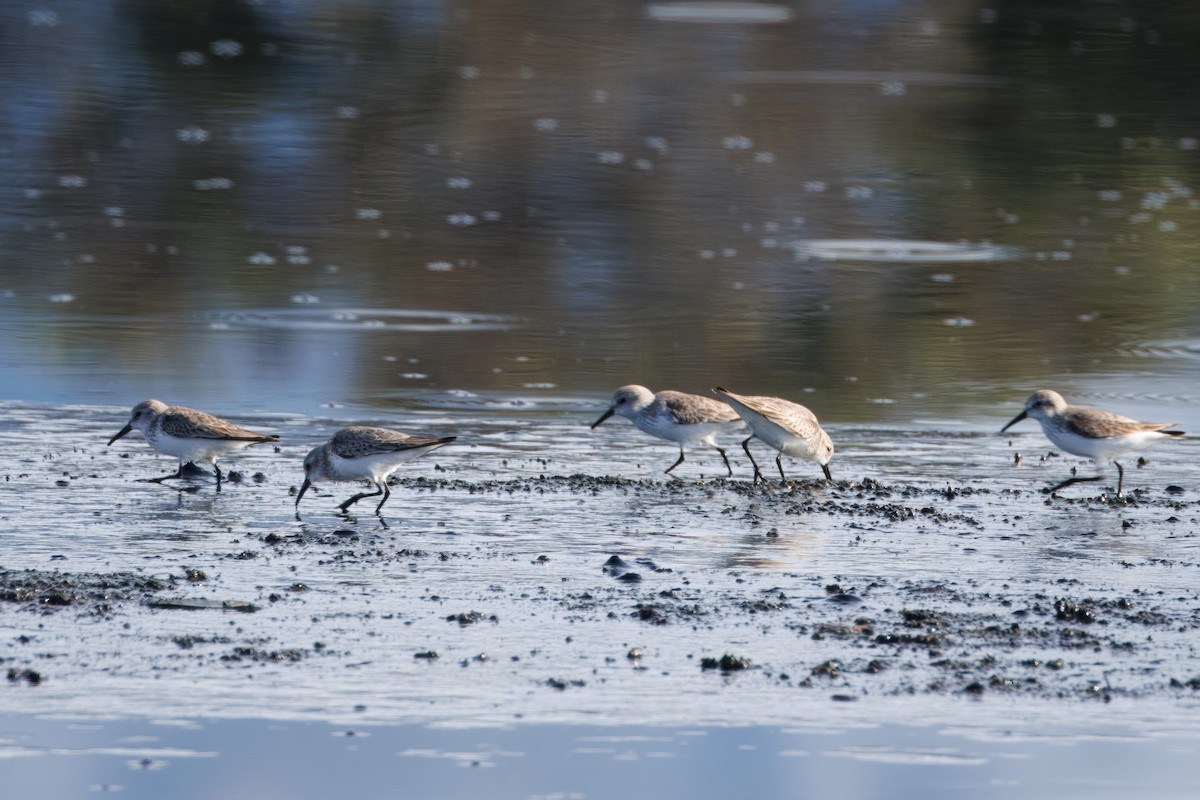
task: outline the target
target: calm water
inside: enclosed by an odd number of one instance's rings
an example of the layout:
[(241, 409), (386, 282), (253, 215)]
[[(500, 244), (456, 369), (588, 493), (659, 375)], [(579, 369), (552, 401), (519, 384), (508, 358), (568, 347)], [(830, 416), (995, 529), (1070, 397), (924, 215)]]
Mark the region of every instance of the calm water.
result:
[(150, 395), (222, 410), (312, 411), (324, 402), (392, 408), (420, 391), (483, 390), (534, 398), (549, 391), (601, 397), (627, 381), (701, 391), (718, 382), (749, 391), (801, 396), (829, 420), (987, 417), (977, 403), (1014, 403), (1039, 384), (1133, 412), (1194, 406), (1200, 367), (1200, 288), (1197, 181), (1200, 133), (1192, 49), (1200, 13), (1185, 3), (1142, 9), (1036, 3), (870, 2), (752, 8), (649, 4), (341, 3), (173, 4), (98, 1), (46, 5), (0, 2), (0, 170), (0, 384), (9, 400), (129, 404)]
[[(614, 387), (631, 382), (701, 392), (716, 384), (810, 404), (839, 442), (835, 474), (920, 486), (999, 483), (995, 496), (958, 503), (985, 524), (941, 529), (817, 516), (795, 520), (691, 488), (688, 503), (602, 495), (598, 510), (569, 495), (544, 503), (439, 495), (437, 531), (419, 514), (387, 532), (355, 530), (389, 548), (411, 535), (475, 558), (427, 568), (467, 600), (487, 596), (479, 577), (519, 588), (529, 560), (545, 552), (590, 587), (609, 552), (646, 553), (719, 582), (777, 585), (787, 570), (820, 592), (821, 576), (962, 583), (988, 598), (1015, 586), (1051, 596), (1065, 573), (1101, 597), (1147, 587), (1182, 621), (1193, 600), (1195, 518), (1161, 496), (1168, 480), (1196, 498), (1191, 443), (1164, 450), (1135, 482), (1155, 493), (1144, 508), (1041, 507), (1041, 498), (1001, 490), (1062, 477), (1056, 463), (1012, 467), (1012, 449), (994, 433), (1039, 385), (1135, 416), (1200, 424), (1200, 108), (1195, 101), (1200, 10), (1190, 4), (961, 3), (948, 0), (778, 4), (399, 2), (0, 2), (0, 431), (7, 454), (0, 468), (26, 491), (0, 505), (6, 568), (209, 570), (212, 594), (256, 597), (304, 578), (322, 619), (339, 620), (348, 602), (432, 602), (420, 587), (388, 585), (375, 563), (330, 569), (329, 543), (252, 562), (234, 560), (269, 531), (324, 542), (338, 534), (325, 497), (316, 522), (294, 522), (286, 489), (308, 440), (358, 418), (461, 433), (463, 448), (447, 458), (451, 477), (471, 480), (558, 474), (656, 476), (675, 454), (625, 427), (587, 432)], [(795, 763), (845, 791), (845, 766), (900, 760), (881, 780), (936, 797), (988, 784), (1000, 795), (1147, 796), (1103, 770), (1079, 788), (1079, 763), (1162, 765), (1160, 794), (1189, 789), (1192, 741), (1137, 740), (1065, 747), (1069, 792), (1046, 770), (1039, 741), (981, 759), (1033, 765), (1020, 776), (954, 760), (979, 753), (957, 739), (946, 756), (935, 730), (886, 727), (851, 757), (770, 728), (791, 711), (768, 692), (741, 706), (752, 734), (711, 733), (703, 763), (736, 765), (751, 745), (772, 754), (757, 794), (772, 794), (771, 778), (796, 786)], [(104, 748), (147, 731), (104, 728), (94, 737), (27, 717), (30, 697), (76, 715), (93, 695), (112, 713), (170, 717), (199, 672), (160, 681), (176, 652), (161, 618), (138, 608), (150, 628), (83, 627), (59, 613), (40, 634), (68, 654), (43, 686), (13, 688), (4, 707), (6, 774), (40, 787), (47, 758), (20, 758), (26, 746)], [(284, 431), (284, 456), (255, 453), (267, 484), (176, 496), (131, 481), (164, 472), (139, 442), (104, 449), (132, 403), (152, 395)], [(512, 749), (570, 761), (572, 780), (514, 784), (516, 796), (578, 791), (594, 797), (679, 776), (584, 768), (551, 721), (580, 722), (576, 694), (531, 715)], [(151, 733), (182, 752), (221, 751), (217, 762), (172, 755), (168, 769), (135, 772), (107, 751), (68, 788), (125, 784), (131, 796), (150, 796), (198, 764), (216, 763), (222, 781), (243, 768), (203, 735)], [(335, 684), (318, 672), (270, 686), (292, 723), (276, 765), (314, 744), (360, 747), (294, 721), (325, 717)], [(521, 706), (525, 682), (482, 688), (442, 670), (443, 705), (479, 720), (474, 689)], [(391, 662), (352, 680), (384, 722), (421, 723), (409, 683), (394, 698), (371, 696)], [(255, 689), (220, 673), (193, 707), (197, 715), (238, 716)], [(1179, 625), (1167, 651), (1138, 650), (1148, 674), (1189, 679), (1187, 629)], [(1139, 736), (1194, 713), (1161, 696), (1127, 709)], [(246, 626), (247, 636), (307, 630), (302, 602)], [(450, 759), (411, 757), (404, 770), (455, 792)], [(921, 723), (958, 725), (976, 713), (966, 700), (938, 698)], [(360, 740), (398, 753), (429, 736), (396, 726)], [(127, 664), (108, 644), (124, 634), (149, 662)], [(267, 741), (252, 719), (216, 739)], [(519, 603), (514, 625), (535, 638), (544, 624)], [(784, 530), (766, 553), (757, 515)], [(811, 666), (789, 639), (770, 655)], [(337, 658), (370, 648), (364, 625)], [(190, 622), (216, 641), (229, 620)], [(686, 477), (712, 476), (713, 459), (697, 458)], [(40, 642), (0, 650), (20, 664)], [(1063, 728), (1071, 705), (1040, 711)], [(1115, 678), (1136, 687), (1136, 660)], [(112, 670), (90, 670), (86, 646)], [(29, 627), (8, 618), (9, 641)], [(586, 629), (607, 647), (609, 628)], [(876, 711), (858, 702), (856, 725)], [(1089, 705), (1092, 730), (1107, 717)], [(890, 721), (913, 718), (902, 702)]]
[(484, 730), (283, 724), (254, 721), (191, 722), (166, 718), (146, 724), (0, 717), (0, 774), (16, 796), (83, 797), (112, 793), (124, 798), (327, 797), (530, 798), (805, 797), (813, 794), (931, 799), (1045, 797), (1097, 800), (1149, 796), (1163, 800), (1195, 797), (1196, 779), (1186, 777), (1198, 749), (1195, 736), (1164, 732), (1096, 736), (1077, 732), (1027, 733), (974, 727), (921, 730), (893, 726), (766, 729), (551, 727), (534, 731), (506, 728)]

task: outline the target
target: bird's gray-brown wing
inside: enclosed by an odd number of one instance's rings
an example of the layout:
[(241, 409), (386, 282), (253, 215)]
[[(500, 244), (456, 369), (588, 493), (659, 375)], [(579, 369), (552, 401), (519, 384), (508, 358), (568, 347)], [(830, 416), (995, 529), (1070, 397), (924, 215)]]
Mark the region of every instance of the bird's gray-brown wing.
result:
[(337, 455), (343, 458), (356, 458), (390, 452), (395, 452), (443, 444), (453, 441), (456, 437), (444, 437), (440, 438), (411, 435), (389, 429), (366, 426), (351, 426), (337, 431), (330, 441), (330, 449)]
[(679, 423), (688, 424), (723, 422), (731, 422), (739, 419), (737, 413), (728, 404), (702, 396), (673, 391), (662, 391), (657, 394), (657, 398), (669, 409)]
[(172, 407), (161, 416), (161, 426), (163, 433), (180, 438), (197, 438), (248, 441), (278, 441), (278, 436), (259, 433), (242, 428), (214, 415), (184, 407)]
[[(1152, 423), (1139, 421), (1111, 412), (1095, 409), (1088, 408), (1084, 409), (1071, 409), (1061, 416), (1067, 430), (1081, 436), (1096, 439), (1100, 439), (1149, 431), (1163, 431), (1179, 423)], [(1183, 433), (1171, 431), (1170, 434), (1174, 435)]]
[(802, 438), (807, 439), (817, 436), (821, 429), (815, 414), (806, 407), (781, 398), (766, 396), (743, 396), (738, 398), (749, 408), (771, 421)]

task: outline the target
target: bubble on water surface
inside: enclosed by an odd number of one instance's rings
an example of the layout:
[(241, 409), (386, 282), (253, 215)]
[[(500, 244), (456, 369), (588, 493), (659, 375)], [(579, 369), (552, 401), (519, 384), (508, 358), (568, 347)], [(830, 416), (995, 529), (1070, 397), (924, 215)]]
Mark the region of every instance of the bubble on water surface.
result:
[(1007, 261), (1017, 258), (1020, 254), (1019, 249), (983, 243), (949, 243), (929, 241), (901, 240), (864, 240), (804, 240), (791, 243), (799, 260), (816, 259), (831, 261), (906, 262), (926, 263)]
[(223, 58), (232, 58), (240, 55), (244, 52), (244, 48), (242, 44), (236, 41), (229, 39), (222, 39), (210, 43), (210, 50), (213, 54)]
[(58, 13), (50, 9), (44, 8), (39, 8), (29, 11), (27, 17), (29, 24), (35, 27), (55, 27), (59, 25), (61, 21)]
[(230, 178), (217, 177), (208, 179), (196, 179), (193, 184), (196, 189), (200, 191), (221, 190), (233, 189), (234, 183)]
[(664, 137), (654, 136), (645, 138), (644, 143), (646, 147), (662, 155), (666, 155), (670, 149), (669, 143)]
[(254, 328), (323, 331), (357, 331), (456, 332), (509, 330), (518, 324), (518, 319), (509, 316), (450, 311), (438, 311), (418, 309), (364, 309), (344, 308), (330, 309), (314, 307), (308, 303), (301, 302), (295, 306), (286, 308), (227, 311), (220, 311), (213, 314), (215, 321), (237, 329)]
[(645, 12), (648, 17), (656, 21), (709, 24), (776, 24), (791, 21), (794, 12), (788, 6), (749, 2), (672, 2), (668, 3), (654, 3), (647, 6)]
[(187, 126), (176, 131), (176, 137), (179, 141), (190, 144), (201, 144), (210, 141), (210, 133), (206, 130), (198, 126)]

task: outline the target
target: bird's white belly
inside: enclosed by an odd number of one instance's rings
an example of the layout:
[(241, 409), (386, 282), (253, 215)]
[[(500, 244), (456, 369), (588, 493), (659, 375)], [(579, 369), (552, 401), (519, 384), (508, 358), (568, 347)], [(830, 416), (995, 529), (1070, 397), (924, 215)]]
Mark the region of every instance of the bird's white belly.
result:
[(369, 480), (378, 482), (387, 478), (402, 463), (421, 451), (390, 452), (351, 458), (345, 458), (330, 452), (329, 461), (333, 472), (327, 478), (337, 481)]
[(740, 426), (740, 422), (679, 424), (666, 416), (656, 415), (636, 418), (633, 422), (644, 432), (682, 445), (700, 442), (715, 445), (714, 435), (729, 432)]
[(1144, 449), (1162, 440), (1164, 435), (1156, 431), (1140, 431), (1128, 435), (1102, 438), (1087, 437), (1068, 431), (1055, 428), (1045, 430), (1045, 434), (1058, 448), (1075, 455), (1098, 461), (1111, 460), (1124, 454)]
[(161, 453), (175, 457), (185, 462), (204, 461), (211, 462), (225, 453), (253, 444), (251, 441), (235, 440), (182, 438), (163, 433), (160, 433), (149, 440), (153, 449)]

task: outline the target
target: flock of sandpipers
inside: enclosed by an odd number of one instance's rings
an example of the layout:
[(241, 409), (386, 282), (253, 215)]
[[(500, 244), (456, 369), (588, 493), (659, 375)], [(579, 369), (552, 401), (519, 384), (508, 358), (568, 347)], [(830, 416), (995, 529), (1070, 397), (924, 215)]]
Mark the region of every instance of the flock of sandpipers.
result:
[[(591, 425), (593, 429), (614, 415), (626, 417), (643, 432), (679, 444), (680, 456), (665, 472), (670, 473), (684, 461), (684, 446), (703, 443), (719, 451), (731, 477), (733, 473), (725, 450), (716, 443), (717, 434), (750, 430), (742, 445), (754, 468), (754, 481), (765, 480), (748, 446), (755, 437), (775, 450), (780, 478), (787, 483), (781, 459), (783, 455), (819, 463), (826, 480), (833, 480), (828, 465), (834, 451), (832, 441), (808, 407), (776, 397), (739, 395), (720, 387), (712, 391), (721, 400), (669, 390), (655, 393), (642, 386), (632, 384), (614, 391), (609, 409)], [(343, 512), (363, 498), (382, 496), (374, 512), (378, 514), (391, 493), (386, 480), (402, 464), (452, 442), (457, 438), (412, 435), (381, 427), (351, 426), (339, 430), (327, 441), (309, 452), (304, 461), (305, 478), (295, 500), (296, 509), (310, 485), (320, 482), (368, 481), (377, 490), (354, 495), (337, 507)], [(1029, 396), (1023, 411), (1002, 428), (1001, 432), (1029, 417), (1037, 420), (1052, 443), (1066, 452), (1098, 462), (1111, 461), (1118, 467), (1117, 497), (1122, 497), (1123, 468), (1115, 458), (1148, 447), (1163, 439), (1184, 435), (1169, 423), (1144, 423), (1107, 411), (1068, 404), (1056, 391), (1040, 390)], [(214, 468), (218, 489), (223, 475), (215, 460), (226, 453), (257, 443), (278, 441), (278, 436), (249, 431), (215, 415), (180, 406), (169, 406), (155, 399), (136, 404), (127, 424), (108, 442), (109, 446), (136, 428), (155, 451), (178, 458), (180, 467), (172, 474), (149, 480), (156, 482), (182, 477), (184, 465), (206, 462)], [(1101, 480), (1099, 476), (1068, 478), (1050, 489), (1051, 493), (1076, 482)]]

